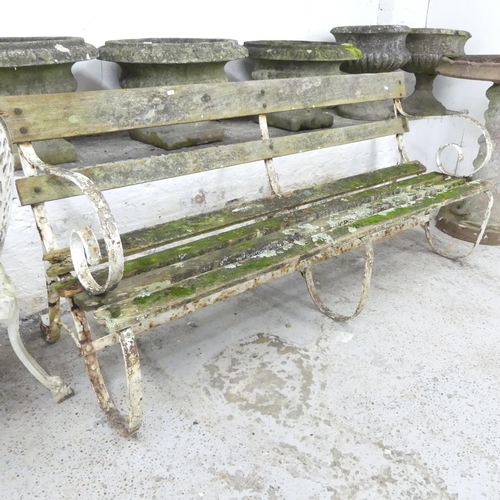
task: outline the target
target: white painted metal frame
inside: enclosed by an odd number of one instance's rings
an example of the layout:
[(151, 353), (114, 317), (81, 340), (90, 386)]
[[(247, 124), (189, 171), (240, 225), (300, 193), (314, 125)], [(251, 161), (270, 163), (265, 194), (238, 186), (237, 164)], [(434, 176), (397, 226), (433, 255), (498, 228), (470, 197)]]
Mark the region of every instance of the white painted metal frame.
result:
[[(467, 177), (472, 176), (482, 169), (491, 159), (493, 151), (493, 143), (489, 131), (477, 120), (467, 115), (461, 114), (430, 116), (415, 116), (407, 113), (403, 110), (400, 99), (394, 99), (394, 106), (395, 113), (411, 119), (454, 118), (463, 119), (471, 122), (480, 129), (486, 144), (486, 154), (481, 164), (470, 173)], [(451, 260), (459, 260), (468, 257), (481, 242), (487, 227), (491, 214), (494, 202), (492, 190), (488, 190), (484, 192), (488, 197), (488, 203), (480, 230), (474, 244), (465, 254), (458, 256), (453, 255), (443, 249), (440, 249), (433, 236), (430, 229), (430, 221), (427, 221), (421, 225), (424, 228), (427, 240), (433, 251), (442, 256)], [(451, 177), (458, 177), (457, 172), (451, 173), (444, 168), (441, 159), (441, 154), (446, 148), (451, 147), (457, 151), (458, 157), (458, 162), (462, 162), (464, 158), (463, 150), (461, 146), (455, 143), (447, 143), (440, 147), (436, 153), (435, 159), (437, 167), (442, 173)], [(397, 134), (398, 148), (403, 162), (409, 161), (407, 153), (404, 144), (402, 134)]]
[(120, 234), (109, 206), (103, 195), (90, 179), (79, 173), (46, 164), (37, 156), (31, 143), (21, 143), (19, 146), (20, 154), (24, 160), (34, 168), (37, 168), (47, 174), (52, 174), (74, 183), (88, 199), (98, 218), (105, 243), (108, 260), (108, 276), (105, 284), (101, 285), (95, 281), (88, 266), (100, 264), (102, 257), (97, 238), (92, 229), (88, 227), (72, 231), (70, 245), (72, 259), (77, 277), (84, 288), (90, 293), (95, 295), (104, 293), (117, 285), (123, 276), (124, 262), (124, 257)]

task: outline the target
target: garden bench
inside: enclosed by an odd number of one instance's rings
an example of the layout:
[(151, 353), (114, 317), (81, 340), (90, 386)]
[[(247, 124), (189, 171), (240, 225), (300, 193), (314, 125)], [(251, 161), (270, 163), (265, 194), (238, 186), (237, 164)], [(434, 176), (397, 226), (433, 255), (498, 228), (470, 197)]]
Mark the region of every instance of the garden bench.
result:
[[(5, 121), (12, 143), (18, 145), (25, 177), (16, 181), (21, 206), (31, 205), (44, 248), (48, 296), (48, 318), (42, 328), (47, 341), (56, 341), (62, 328), (71, 332), (78, 344), (100, 406), (113, 426), (122, 434), (133, 433), (142, 425), (142, 389), (136, 336), (156, 326), (295, 271), (302, 272), (312, 299), (323, 313), (338, 321), (348, 319), (331, 311), (320, 299), (310, 272), (313, 264), (363, 245), (367, 256), (361, 298), (354, 315), (358, 314), (365, 301), (370, 280), (374, 240), (417, 225), (428, 227), (431, 211), (449, 203), (487, 192), (490, 186), (484, 181), (453, 177), (439, 172), (428, 172), (422, 164), (408, 159), (401, 139), (409, 120), (396, 110), (405, 93), (402, 73), (384, 73), (115, 90), (45, 95), (0, 97), (0, 114)], [(237, 203), (218, 210), (185, 217), (121, 234), (102, 192), (237, 165), (244, 176), (245, 163), (261, 161), (269, 180), (270, 194), (256, 200)], [(156, 156), (95, 165), (76, 170), (46, 165), (36, 155), (30, 142), (44, 139), (92, 135), (147, 127), (258, 116), (261, 136), (249, 141), (184, 149)], [(400, 164), (283, 193), (273, 165), (274, 158), (386, 136), (396, 136), (402, 158)], [(266, 113), (390, 99), (396, 103), (394, 117), (383, 121), (353, 123), (347, 126), (269, 137), (266, 121)], [(50, 202), (83, 194), (87, 197), (96, 212), (102, 233), (100, 241), (89, 228), (73, 231), (69, 242), (58, 246), (46, 211)], [(127, 380), (128, 416), (121, 416), (105, 387), (97, 357), (100, 350), (119, 343), (124, 355)], [(65, 325), (60, 319), (60, 299), (67, 299), (76, 328)], [(87, 317), (91, 312), (107, 333), (94, 338)]]

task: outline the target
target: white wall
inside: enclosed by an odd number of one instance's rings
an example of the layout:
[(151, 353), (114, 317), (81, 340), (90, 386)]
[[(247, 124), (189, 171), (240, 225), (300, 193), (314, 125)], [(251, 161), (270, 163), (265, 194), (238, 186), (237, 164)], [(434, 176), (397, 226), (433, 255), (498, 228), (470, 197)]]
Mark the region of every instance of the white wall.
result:
[[(80, 36), (97, 47), (110, 39), (152, 37), (182, 37), (231, 38), (239, 41), (265, 39), (319, 40), (334, 41), (329, 31), (335, 26), (369, 24), (405, 24), (412, 27), (432, 27), (466, 29), (474, 35), (465, 48), (468, 53), (500, 53), (500, 34), (497, 25), (500, 11), (499, 0), (478, 0), (473, 3), (461, 0), (352, 0), (348, 2), (331, 0), (278, 1), (260, 0), (241, 2), (225, 0), (173, 2), (150, 1), (143, 4), (107, 2), (91, 0), (73, 5), (66, 0), (32, 2), (4, 2), (2, 13), (2, 36)], [(29, 209), (19, 207), (16, 199), (2, 260), (18, 289), (23, 315), (45, 308), (43, 269), (39, 239)], [(235, 180), (232, 169), (208, 173), (195, 182), (179, 179), (157, 186), (163, 197), (160, 204), (147, 212), (150, 222), (158, 219), (167, 195), (170, 217), (183, 210), (194, 211), (192, 200), (202, 187), (206, 193), (207, 207), (223, 205), (228, 199), (255, 195), (266, 184), (261, 165), (253, 165), (246, 170), (249, 180)], [(276, 162), (284, 183), (311, 183), (325, 176), (334, 178), (389, 165), (397, 160), (393, 140), (342, 148), (334, 152), (335, 168), (325, 173), (326, 156), (323, 152), (311, 155), (311, 167), (304, 173), (303, 162), (293, 158)], [(477, 117), (481, 118), (487, 104), (484, 94), (487, 83), (465, 82), (438, 77), (436, 93), (450, 109), (468, 109)], [(74, 70), (82, 89), (117, 87), (117, 69), (111, 64), (91, 61), (77, 64)], [(126, 230), (140, 223), (137, 215), (144, 215), (143, 203), (151, 197), (150, 187), (127, 189), (125, 196), (129, 211), (119, 211), (117, 219), (120, 226)], [(53, 213), (62, 220), (57, 227), (61, 234), (92, 219), (87, 215), (82, 216), (81, 200), (71, 199), (63, 209), (56, 207)], [(428, 136), (441, 137), (438, 133), (421, 132), (422, 124), (414, 127), (409, 148), (419, 158), (428, 159), (441, 142), (431, 146)], [(447, 129), (452, 136), (461, 136), (461, 129), (445, 122), (432, 125), (435, 130)], [(470, 141), (470, 150), (474, 153), (476, 133)], [(243, 73), (232, 68), (233, 77), (241, 77)], [(116, 200), (112, 195), (110, 201), (113, 208)], [(419, 141), (423, 133), (426, 141)]]

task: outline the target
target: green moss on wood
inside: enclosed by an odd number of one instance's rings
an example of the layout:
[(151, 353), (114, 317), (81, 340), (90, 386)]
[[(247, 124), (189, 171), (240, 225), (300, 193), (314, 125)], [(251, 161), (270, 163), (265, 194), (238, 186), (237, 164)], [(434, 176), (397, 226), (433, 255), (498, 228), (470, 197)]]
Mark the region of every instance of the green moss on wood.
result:
[[(351, 225), (355, 229), (368, 226), (383, 222), (391, 218), (401, 216), (415, 212), (415, 208), (411, 206), (407, 207), (402, 207), (390, 209), (386, 213), (378, 214), (365, 218)], [(419, 202), (419, 206), (423, 208), (430, 206), (435, 205), (441, 201), (445, 201), (458, 195), (463, 191), (459, 189), (453, 189), (442, 193), (434, 194), (426, 199), (424, 199)]]

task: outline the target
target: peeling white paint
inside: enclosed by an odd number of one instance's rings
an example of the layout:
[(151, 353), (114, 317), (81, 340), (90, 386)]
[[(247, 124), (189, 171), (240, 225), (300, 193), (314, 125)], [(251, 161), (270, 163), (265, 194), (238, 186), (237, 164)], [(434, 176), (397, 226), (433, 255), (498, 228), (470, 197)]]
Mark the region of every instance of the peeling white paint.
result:
[[(260, 252), (257, 254), (252, 256), (252, 258), (256, 259), (257, 258), (264, 258), (273, 257), (279, 254), (278, 253), (276, 250), (266, 250), (261, 252)], [(278, 252), (281, 253), (283, 252)]]
[(313, 242), (318, 243), (316, 242), (325, 243), (331, 245), (333, 245), (334, 241), (331, 236), (324, 232), (323, 232), (312, 235), (312, 238), (311, 236)]
[(305, 240), (301, 239), (296, 239), (298, 240), (294, 240), (294, 244), (301, 246), (305, 246), (306, 244)]
[(305, 224), (300, 224), (298, 227), (308, 233), (311, 233), (316, 231), (319, 229), (318, 226), (311, 224), (307, 223)]

